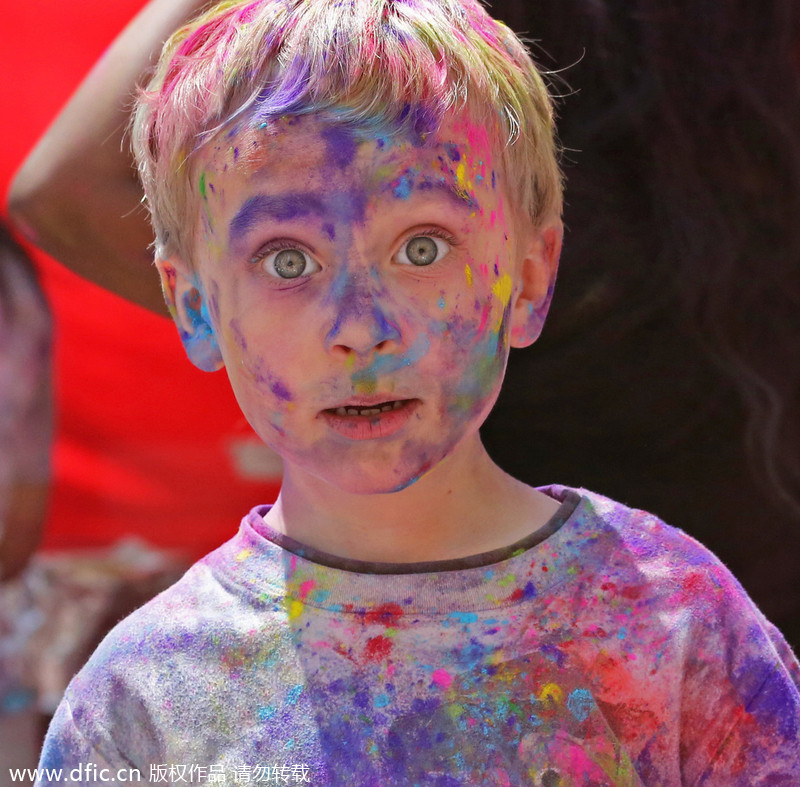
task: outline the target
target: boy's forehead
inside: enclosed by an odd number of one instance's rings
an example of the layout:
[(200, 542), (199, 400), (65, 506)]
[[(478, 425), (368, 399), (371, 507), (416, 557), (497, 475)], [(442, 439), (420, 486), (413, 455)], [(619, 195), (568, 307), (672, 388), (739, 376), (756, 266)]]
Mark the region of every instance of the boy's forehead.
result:
[(367, 188), (370, 182), (391, 179), (406, 169), (418, 170), (431, 169), (438, 173), (443, 181), (455, 179), (464, 188), (474, 184), (477, 169), (478, 183), (496, 186), (499, 175), (486, 129), (473, 123), (465, 116), (447, 117), (436, 131), (414, 136), (404, 131), (387, 129), (367, 130), (312, 114), (277, 118), (267, 123), (241, 126), (230, 130), (202, 151), (195, 169), (199, 177), (211, 174), (222, 180), (233, 178), (260, 181), (304, 181), (304, 187), (329, 184), (331, 178), (346, 175)]
[(200, 198), (196, 215), (199, 243), (211, 244), (219, 255), (245, 242), (259, 227), (284, 222), (300, 223), (338, 235), (337, 225), (377, 220), (382, 228), (384, 224), (444, 222), (463, 229), (476, 217), (484, 217), (484, 231), (515, 238), (521, 233), (514, 209), (508, 210), (508, 195), (487, 130), (464, 115), (446, 117), (437, 130), (419, 138), (400, 132), (369, 132), (310, 114), (230, 130), (200, 151), (193, 167), (191, 190)]

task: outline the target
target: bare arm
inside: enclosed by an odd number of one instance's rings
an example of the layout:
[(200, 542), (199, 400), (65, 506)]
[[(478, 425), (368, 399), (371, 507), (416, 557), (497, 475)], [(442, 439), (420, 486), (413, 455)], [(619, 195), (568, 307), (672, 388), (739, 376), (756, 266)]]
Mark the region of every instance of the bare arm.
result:
[(33, 242), (75, 272), (151, 310), (167, 314), (149, 247), (153, 236), (145, 211), (140, 204), (142, 195), (125, 135), (134, 87), (157, 56), (164, 41), (181, 24), (207, 4), (209, 0), (152, 0), (130, 23), (100, 59), (17, 172), (9, 193), (9, 215), (20, 231)]
[(36, 309), (34, 301), (30, 299), (17, 330), (25, 332), (29, 347), (25, 356), (14, 359), (14, 364), (26, 364), (25, 371), (16, 370), (18, 379), (28, 377), (30, 386), (24, 401), (16, 403), (13, 433), (6, 436), (4, 447), (9, 454), (4, 460), (12, 464), (12, 476), (9, 487), (4, 491), (5, 501), (0, 536), (0, 583), (12, 579), (24, 569), (40, 542), (44, 528), (50, 489), (50, 457), (53, 423), (52, 400), (52, 384), (50, 370), (50, 321), (43, 306)]
[(42, 536), (49, 492), (49, 482), (14, 483), (8, 491), (8, 509), (5, 516), (4, 528), (5, 532), (0, 539), (0, 583), (13, 579), (21, 573), (38, 546)]
[(49, 488), (53, 417), (51, 374), (51, 320), (44, 296), (34, 275), (31, 263), (0, 222), (0, 343), (2, 358), (0, 365), (0, 537), (0, 583), (12, 578), (23, 569), (39, 543), (43, 529)]

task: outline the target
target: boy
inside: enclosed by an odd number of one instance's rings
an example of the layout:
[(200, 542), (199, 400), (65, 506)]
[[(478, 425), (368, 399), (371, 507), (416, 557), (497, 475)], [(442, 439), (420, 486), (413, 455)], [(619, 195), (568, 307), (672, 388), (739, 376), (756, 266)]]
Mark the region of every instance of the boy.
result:
[(284, 458), (284, 483), (276, 506), (254, 508), (235, 538), (195, 566), (179, 583), (116, 628), (72, 684), (48, 734), (41, 765), (75, 781), (131, 778), (131, 767), (149, 781), (479, 785), (790, 784), (800, 765), (798, 665), (783, 641), (717, 560), (693, 541), (650, 516), (588, 493), (557, 487), (534, 490), (503, 474), (482, 449), (477, 430), (498, 395), (509, 348), (535, 342), (547, 313), (561, 244), (560, 189), (548, 93), (520, 42), (475, 3), (429, 0), (290, 3), (258, 0), (220, 4), (175, 36), (136, 110), (134, 144), (155, 228), (162, 285), (190, 359), (203, 370), (226, 369), (242, 410), (258, 434)]

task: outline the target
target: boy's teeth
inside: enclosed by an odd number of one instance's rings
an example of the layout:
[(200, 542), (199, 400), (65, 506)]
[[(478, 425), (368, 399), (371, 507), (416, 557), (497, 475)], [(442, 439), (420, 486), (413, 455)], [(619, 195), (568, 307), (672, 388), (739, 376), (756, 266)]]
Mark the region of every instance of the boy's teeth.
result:
[(403, 406), (403, 400), (399, 400), (392, 402), (387, 402), (379, 405), (368, 407), (337, 407), (334, 412), (340, 416), (373, 416), (381, 413), (399, 409)]

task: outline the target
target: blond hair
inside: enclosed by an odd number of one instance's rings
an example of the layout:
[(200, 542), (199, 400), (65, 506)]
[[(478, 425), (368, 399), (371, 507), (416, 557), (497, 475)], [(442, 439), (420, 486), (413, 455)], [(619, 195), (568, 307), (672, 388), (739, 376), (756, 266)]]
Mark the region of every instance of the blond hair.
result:
[(222, 131), (246, 123), (260, 125), (280, 116), (320, 113), (363, 130), (384, 129), (423, 134), (437, 129), (446, 112), (465, 110), (477, 121), (485, 124), (499, 151), (507, 188), (514, 206), (536, 224), (551, 214), (560, 214), (562, 185), (555, 144), (552, 103), (544, 81), (524, 45), (504, 24), (491, 18), (477, 0), (224, 0), (175, 33), (166, 44), (150, 84), (138, 96), (132, 126), (133, 147), (156, 235), (157, 253), (164, 258), (175, 253), (191, 261), (193, 191), (190, 182), (190, 157)]

